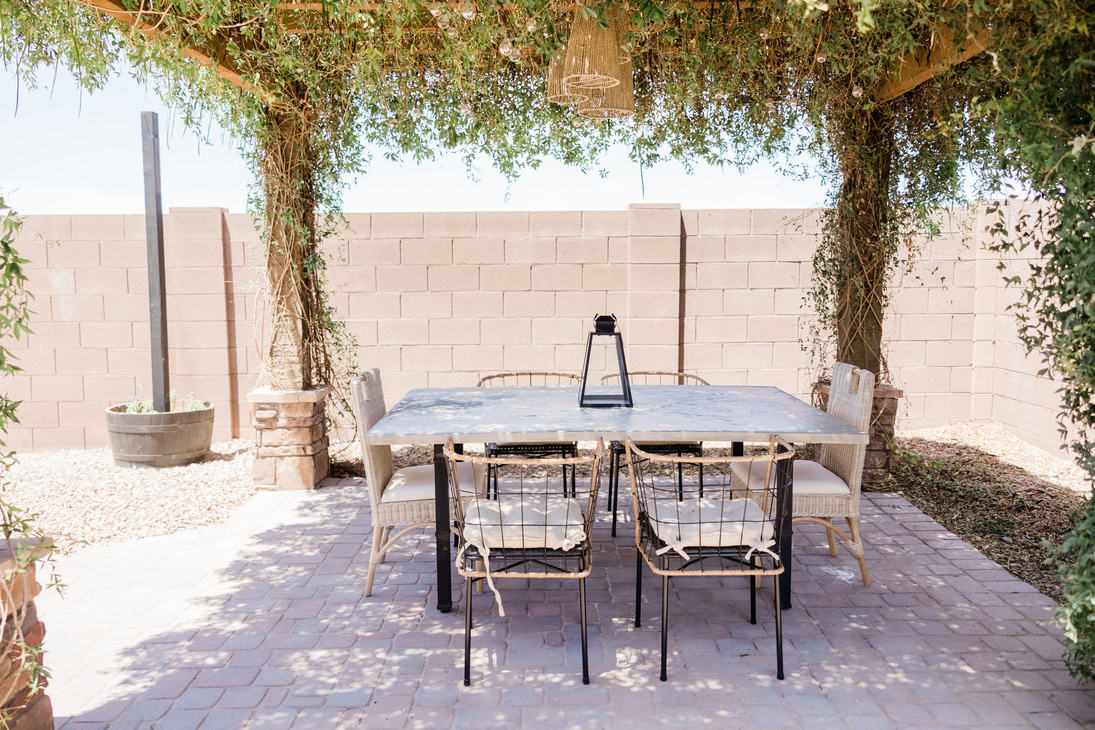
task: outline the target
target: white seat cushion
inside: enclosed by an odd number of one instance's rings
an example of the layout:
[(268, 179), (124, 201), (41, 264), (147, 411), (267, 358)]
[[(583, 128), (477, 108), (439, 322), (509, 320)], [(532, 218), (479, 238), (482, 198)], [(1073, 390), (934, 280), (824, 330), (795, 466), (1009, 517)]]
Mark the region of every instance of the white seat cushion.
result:
[(503, 548), (543, 548), (569, 550), (581, 543), (586, 537), (580, 501), (571, 498), (530, 496), (506, 498), (504, 494), (501, 499), (472, 499), (465, 506), (464, 539), (482, 549)]
[[(818, 494), (851, 494), (848, 485), (838, 476), (815, 461), (797, 460), (793, 462), (793, 489), (795, 495)], [(740, 462), (731, 464), (731, 468), (735, 475), (753, 489), (760, 489), (763, 482), (766, 466), (766, 462)], [(773, 464), (773, 476), (775, 470)]]
[(772, 521), (753, 500), (746, 498), (735, 498), (726, 500), (705, 498), (690, 498), (685, 500), (657, 499), (648, 502), (649, 516), (654, 531), (663, 542), (672, 547), (694, 547), (759, 546), (765, 544), (772, 539), (774, 532)]
[[(393, 475), (382, 495), (381, 502), (394, 502), (433, 499), (435, 494), (434, 477), (434, 468), (431, 464), (402, 468)], [(485, 470), (482, 465), (462, 461), (458, 467), (458, 476), (462, 485), (474, 484), (477, 492), (483, 491), (485, 480)]]
[(458, 564), (468, 546), (475, 546), (484, 558), (484, 569), (488, 585), (496, 597), (500, 617), (505, 615), (500, 594), (495, 586), (491, 572), (490, 558), (492, 549), (541, 548), (569, 550), (581, 544), (587, 538), (580, 502), (575, 499), (547, 496), (541, 491), (524, 495), (507, 497), (504, 493), (496, 500), (474, 497), (465, 502), (463, 536), (466, 542), (461, 547), (457, 559)]

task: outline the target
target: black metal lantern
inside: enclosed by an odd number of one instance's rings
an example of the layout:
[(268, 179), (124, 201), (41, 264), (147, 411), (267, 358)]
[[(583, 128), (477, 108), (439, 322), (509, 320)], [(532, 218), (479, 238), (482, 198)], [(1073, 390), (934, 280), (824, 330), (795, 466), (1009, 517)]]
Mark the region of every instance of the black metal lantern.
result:
[[(621, 334), (616, 328), (617, 318), (613, 315), (598, 315), (595, 319), (595, 329), (589, 333), (580, 389), (580, 407), (633, 407), (633, 401)], [(603, 337), (614, 338), (615, 349), (618, 371), (618, 389), (602, 384), (596, 387), (599, 392), (590, 392), (587, 388), (589, 384), (589, 375), (594, 339)], [(608, 375), (616, 376), (617, 372), (612, 372)], [(613, 392), (604, 392), (609, 389)]]

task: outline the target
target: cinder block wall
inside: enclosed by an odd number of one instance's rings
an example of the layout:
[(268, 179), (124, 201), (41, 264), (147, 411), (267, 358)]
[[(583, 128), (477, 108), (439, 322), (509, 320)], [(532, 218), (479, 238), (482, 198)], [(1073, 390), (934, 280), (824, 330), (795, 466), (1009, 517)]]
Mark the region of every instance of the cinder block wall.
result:
[[(389, 405), (413, 387), (473, 385), (482, 373), (510, 370), (580, 370), (593, 315), (611, 312), (619, 316), (632, 370), (685, 368), (719, 384), (775, 385), (804, 398), (817, 374), (799, 341), (808, 337), (812, 312), (804, 305), (820, 218), (816, 210), (680, 210), (678, 205), (642, 204), (617, 211), (350, 214), (348, 229), (326, 243), (332, 303), (358, 341), (358, 365), (382, 368)], [(27, 218), (19, 240), (35, 296), (34, 336), (12, 345), (26, 371), (6, 383), (9, 396), (25, 400), (8, 444), (23, 451), (105, 445), (104, 407), (150, 390), (149, 339), (143, 216), (45, 216)], [(892, 381), (906, 392), (899, 427), (912, 428), (962, 419), (995, 420), (1042, 447), (1055, 447), (1056, 385), (1037, 376), (1038, 363), (1025, 358), (1006, 306), (1016, 295), (1004, 287), (979, 217), (962, 211), (940, 216), (945, 235), (918, 251), (916, 263), (898, 276), (886, 325)], [(215, 438), (250, 437), (245, 393), (259, 383), (264, 331), (256, 265), (257, 234), (249, 217), (216, 209), (174, 209), (165, 217), (170, 355), (173, 387), (184, 399), (189, 393), (218, 405)]]
[[(16, 248), (31, 262), (26, 267), (34, 312), (31, 336), (9, 343), (24, 371), (6, 383), (9, 397), (24, 400), (18, 411), (21, 423), (8, 430), (8, 446), (23, 451), (106, 446), (105, 408), (132, 398), (151, 399), (150, 337), (144, 216), (125, 215), (73, 215), (26, 217)], [(251, 273), (242, 244), (232, 242), (223, 209), (183, 209), (165, 216), (165, 247), (170, 383), (178, 398), (208, 400), (216, 406), (215, 438), (224, 439), (239, 432), (239, 417), (247, 408), (240, 403), (246, 345), (253, 327), (246, 289)]]

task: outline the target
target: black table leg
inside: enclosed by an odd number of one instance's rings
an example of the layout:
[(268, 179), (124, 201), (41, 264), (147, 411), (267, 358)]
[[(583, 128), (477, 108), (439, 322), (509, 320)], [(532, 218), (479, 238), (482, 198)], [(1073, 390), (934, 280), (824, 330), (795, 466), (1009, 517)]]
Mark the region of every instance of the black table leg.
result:
[(436, 543), (437, 591), (437, 607), (440, 612), (447, 613), (451, 611), (453, 606), (452, 597), (451, 572), (452, 557), (449, 537), (451, 533), (449, 515), (449, 501), (447, 468), (442, 444), (434, 444), (434, 459)]
[[(779, 554), (784, 570), (779, 576), (781, 609), (791, 609), (792, 546), (793, 542), (793, 520), (793, 458), (777, 461), (777, 500), (781, 500), (785, 507), (782, 514), (779, 529)], [(787, 451), (786, 447), (779, 445), (780, 453)]]

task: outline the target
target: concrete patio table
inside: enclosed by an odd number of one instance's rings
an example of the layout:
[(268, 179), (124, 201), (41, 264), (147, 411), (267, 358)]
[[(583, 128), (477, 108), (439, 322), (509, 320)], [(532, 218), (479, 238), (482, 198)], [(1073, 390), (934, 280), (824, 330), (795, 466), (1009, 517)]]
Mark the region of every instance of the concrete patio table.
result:
[[(675, 441), (767, 442), (773, 434), (793, 443), (868, 443), (868, 435), (777, 388), (758, 386), (698, 386), (633, 386), (634, 407), (579, 408), (577, 387), (426, 388), (412, 390), (367, 432), (368, 442), (375, 445), (434, 444), (438, 611), (449, 612), (452, 608), (450, 530), (448, 481), (442, 446), (450, 436), (458, 444), (470, 443), (565, 442), (603, 440)], [(790, 608), (792, 528), (789, 513), (780, 527), (780, 556), (785, 569), (780, 579), (783, 608)], [(793, 500), (790, 460), (780, 461), (779, 477)]]

